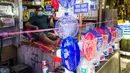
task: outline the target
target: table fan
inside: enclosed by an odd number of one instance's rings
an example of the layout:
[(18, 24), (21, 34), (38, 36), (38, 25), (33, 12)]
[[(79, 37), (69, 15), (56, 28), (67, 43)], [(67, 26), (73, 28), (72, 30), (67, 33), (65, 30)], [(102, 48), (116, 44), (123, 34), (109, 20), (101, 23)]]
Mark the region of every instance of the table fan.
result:
[(102, 52), (104, 53), (105, 57), (109, 56), (109, 52), (110, 50), (109, 49), (112, 38), (112, 35), (110, 31), (107, 27), (103, 26), (99, 27), (104, 30), (108, 35), (108, 40), (107, 49), (106, 49)]
[(73, 73), (73, 72), (76, 68), (78, 65), (80, 61), (80, 50), (78, 45), (75, 39), (74, 38), (69, 36), (69, 37), (64, 38), (62, 42), (61, 51), (61, 56), (63, 65), (65, 68), (65, 73)]
[(77, 35), (79, 28), (79, 24), (77, 23), (79, 23), (77, 18), (76, 18), (72, 16), (67, 13), (64, 14), (66, 15), (58, 19), (58, 21), (56, 23), (55, 27), (56, 29), (55, 30), (59, 37), (61, 38), (65, 38), (69, 36), (75, 37)]

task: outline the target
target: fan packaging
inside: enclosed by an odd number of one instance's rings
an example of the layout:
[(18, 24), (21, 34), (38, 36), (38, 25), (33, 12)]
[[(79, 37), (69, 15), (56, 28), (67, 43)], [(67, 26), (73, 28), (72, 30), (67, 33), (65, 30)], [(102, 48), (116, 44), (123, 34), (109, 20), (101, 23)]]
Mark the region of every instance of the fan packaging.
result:
[(102, 35), (98, 32), (97, 32), (94, 30), (90, 30), (89, 32), (93, 33), (94, 37), (95, 35), (96, 40), (96, 44), (97, 52), (95, 57), (92, 61), (92, 63), (93, 63), (95, 67), (99, 65), (100, 63), (100, 59), (101, 49), (103, 44), (103, 40)]
[(100, 33), (103, 39), (103, 41), (102, 45), (100, 49), (100, 61), (104, 61), (105, 59), (104, 54), (103, 53), (106, 48), (107, 50), (108, 39), (108, 35), (107, 34), (103, 29), (99, 28), (96, 28), (94, 29), (95, 31)]
[(109, 47), (111, 42), (112, 36), (111, 32), (110, 31), (107, 27), (103, 26), (101, 26), (101, 30), (102, 29), (107, 33), (108, 37), (108, 42), (107, 47), (104, 51), (103, 49), (103, 52), (105, 56), (105, 57), (109, 56)]
[(84, 55), (84, 56), (86, 59), (86, 60), (90, 62), (91, 61), (95, 58), (97, 51), (97, 40), (93, 32), (89, 31), (85, 34), (83, 41), (82, 47), (82, 51)]

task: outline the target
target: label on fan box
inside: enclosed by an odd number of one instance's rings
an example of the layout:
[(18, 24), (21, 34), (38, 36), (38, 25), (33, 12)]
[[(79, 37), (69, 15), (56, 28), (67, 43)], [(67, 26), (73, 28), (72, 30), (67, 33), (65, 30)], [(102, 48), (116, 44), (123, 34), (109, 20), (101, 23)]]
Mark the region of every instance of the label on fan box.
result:
[(84, 13), (88, 13), (88, 3), (85, 3), (81, 4), (75, 4), (74, 7), (74, 13), (77, 14)]
[(81, 71), (79, 72), (84, 73), (88, 73), (88, 69), (86, 68), (81, 68)]

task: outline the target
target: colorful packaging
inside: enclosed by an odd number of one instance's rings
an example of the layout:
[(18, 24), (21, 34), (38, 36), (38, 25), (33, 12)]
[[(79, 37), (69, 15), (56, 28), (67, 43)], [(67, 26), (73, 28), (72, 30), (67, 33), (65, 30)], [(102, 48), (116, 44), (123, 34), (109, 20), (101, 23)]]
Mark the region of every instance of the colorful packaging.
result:
[(111, 26), (107, 27), (111, 33), (112, 35), (111, 44), (115, 42), (117, 36), (117, 32), (115, 28)]
[(108, 42), (108, 36), (104, 30), (100, 28), (95, 28), (94, 30), (98, 32), (102, 35), (103, 39), (103, 42), (102, 49), (106, 49)]
[(84, 56), (85, 57), (87, 61), (91, 61), (95, 58), (97, 51), (97, 40), (93, 33), (91, 32), (87, 32), (85, 36), (84, 37), (83, 44), (82, 45), (82, 49)]
[(107, 27), (103, 26), (101, 26), (101, 30), (102, 29), (107, 33), (108, 37), (108, 45), (111, 41), (112, 37), (112, 35), (110, 31)]
[(102, 29), (107, 33), (108, 37), (108, 43), (106, 49), (103, 50), (103, 52), (105, 56), (105, 57), (109, 56), (109, 49), (112, 49), (108, 47), (110, 47), (110, 45), (112, 38), (112, 34), (108, 28), (104, 26), (101, 26), (101, 30)]

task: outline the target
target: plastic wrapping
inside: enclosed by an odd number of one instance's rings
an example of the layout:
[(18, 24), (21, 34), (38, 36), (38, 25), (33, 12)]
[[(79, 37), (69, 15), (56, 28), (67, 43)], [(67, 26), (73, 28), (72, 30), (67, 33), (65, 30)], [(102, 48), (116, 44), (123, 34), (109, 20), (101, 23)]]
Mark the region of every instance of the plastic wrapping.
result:
[(115, 28), (110, 26), (108, 27), (107, 27), (111, 33), (112, 35), (111, 44), (114, 43), (117, 37), (117, 32)]
[(85, 57), (87, 61), (91, 61), (95, 58), (97, 51), (97, 44), (96, 46), (97, 42), (97, 41), (95, 37), (92, 32), (87, 32), (85, 36), (84, 37), (83, 44), (82, 45), (82, 49), (84, 56)]
[(56, 23), (55, 28), (59, 28), (57, 29), (56, 30), (56, 31), (59, 37), (61, 38), (65, 38), (69, 36), (75, 37), (77, 34), (79, 29), (78, 22), (78, 21), (75, 17), (71, 16), (69, 16), (66, 12), (66, 15), (60, 18)]
[(105, 49), (106, 49), (108, 42), (108, 36), (105, 31), (100, 28), (95, 28), (95, 31), (99, 32), (102, 36), (103, 37), (103, 41), (102, 50)]
[(100, 54), (102, 49), (103, 41), (102, 35), (98, 32), (94, 31), (96, 30), (91, 30), (88, 32), (90, 32), (95, 36), (96, 40), (96, 46), (97, 50), (96, 55), (92, 61), (94, 65), (94, 66), (98, 66), (100, 63)]
[(117, 32), (117, 36), (115, 42), (119, 42), (122, 38), (123, 34), (123, 30), (118, 26), (115, 26), (115, 28)]
[(77, 68), (77, 73), (95, 73), (95, 68), (91, 62), (85, 61), (87, 60), (83, 57), (82, 56), (79, 66)]
[(71, 37), (66, 37), (68, 38), (63, 39), (61, 50), (61, 52), (62, 62), (65, 68), (70, 71), (74, 71), (76, 69), (79, 64), (80, 60), (80, 50), (78, 45), (75, 39)]
[(112, 37), (112, 35), (110, 31), (107, 27), (103, 26), (101, 26), (101, 30), (102, 29), (107, 33), (108, 37), (108, 45), (111, 41)]

